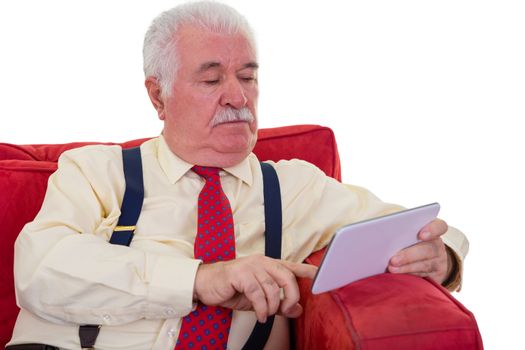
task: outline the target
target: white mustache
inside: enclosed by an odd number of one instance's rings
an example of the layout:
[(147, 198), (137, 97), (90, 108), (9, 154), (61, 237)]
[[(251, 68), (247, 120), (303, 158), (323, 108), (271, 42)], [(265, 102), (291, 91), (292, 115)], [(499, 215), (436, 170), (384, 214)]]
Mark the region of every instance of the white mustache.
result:
[(231, 122), (236, 122), (240, 121), (249, 122), (253, 122), (255, 118), (251, 112), (246, 106), (240, 109), (236, 109), (229, 107), (227, 107), (216, 112), (212, 120), (212, 125), (213, 127), (220, 124)]

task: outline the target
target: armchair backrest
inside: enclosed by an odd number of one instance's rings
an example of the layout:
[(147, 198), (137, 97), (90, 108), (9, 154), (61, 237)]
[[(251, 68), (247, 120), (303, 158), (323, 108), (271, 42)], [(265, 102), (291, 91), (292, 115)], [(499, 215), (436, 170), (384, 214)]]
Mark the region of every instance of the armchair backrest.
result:
[[(314, 164), (330, 176), (340, 181), (341, 177), (340, 161), (334, 134), (330, 128), (316, 125), (295, 125), (283, 127), (260, 129), (258, 133), (258, 140), (253, 152), (257, 155), (260, 160), (276, 160), (298, 158)], [(0, 160), (26, 160), (56, 162), (62, 153), (67, 150), (93, 144), (120, 145), (124, 148), (130, 148), (141, 144), (150, 138), (143, 138), (120, 143), (106, 142), (79, 142), (60, 144), (19, 145), (4, 143), (0, 143)]]

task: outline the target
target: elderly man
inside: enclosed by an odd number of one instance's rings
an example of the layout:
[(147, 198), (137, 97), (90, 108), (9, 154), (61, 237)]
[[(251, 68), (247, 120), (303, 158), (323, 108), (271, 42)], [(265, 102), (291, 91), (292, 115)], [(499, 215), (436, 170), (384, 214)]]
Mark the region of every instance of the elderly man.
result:
[[(152, 103), (164, 125), (162, 135), (140, 146), (144, 181), (144, 202), (130, 247), (107, 243), (120, 217), (125, 185), (121, 148), (117, 146), (91, 146), (66, 152), (60, 157), (58, 170), (52, 175), (41, 211), (32, 223), (26, 225), (16, 243), (15, 274), (18, 301), (21, 309), (10, 345), (34, 343), (49, 344), (47, 348), (80, 349), (79, 325), (96, 325), (96, 349), (242, 349), (257, 320), (263, 324), (271, 315), (277, 315), (266, 348), (285, 349), (289, 347), (286, 317), (297, 317), (302, 313), (296, 277), (313, 277), (317, 268), (301, 263), (305, 258), (328, 243), (335, 229), (345, 224), (397, 211), (400, 207), (382, 202), (365, 189), (341, 184), (327, 177), (311, 164), (297, 160), (272, 163), (280, 182), (283, 215), (282, 260), (263, 256), (265, 223), (261, 166), (252, 151), (257, 136), (258, 62), (253, 36), (246, 20), (230, 7), (216, 3), (202, 2), (182, 5), (159, 15), (146, 34), (144, 48), (145, 84)], [(408, 273), (430, 277), (452, 289), (459, 286), (461, 263), (469, 246), (466, 237), (437, 219), (419, 232), (422, 242), (399, 253), (391, 259), (389, 270), (393, 273)]]

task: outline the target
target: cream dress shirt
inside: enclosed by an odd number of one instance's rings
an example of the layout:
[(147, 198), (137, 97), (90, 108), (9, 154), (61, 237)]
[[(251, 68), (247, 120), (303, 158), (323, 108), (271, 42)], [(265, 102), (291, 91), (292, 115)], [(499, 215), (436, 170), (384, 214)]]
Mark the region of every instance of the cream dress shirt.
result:
[[(197, 268), (201, 261), (193, 258), (193, 245), (197, 222), (197, 199), (205, 181), (191, 170), (192, 164), (186, 163), (171, 152), (161, 135), (141, 145), (144, 174), (145, 199), (131, 247), (108, 244), (109, 239), (118, 220), (125, 184), (122, 167), (121, 147), (117, 146), (89, 146), (65, 152), (60, 158), (58, 170), (50, 177), (42, 208), (34, 221), (26, 225), (16, 241), (14, 267), (17, 302), (21, 309), (10, 344), (29, 343), (47, 343), (66, 349), (79, 349), (78, 324), (102, 324), (96, 347), (102, 349), (173, 349), (178, 335), (182, 317), (191, 311), (194, 280)], [(327, 245), (334, 231), (342, 225), (398, 211), (401, 207), (383, 202), (365, 189), (342, 184), (328, 177), (315, 166), (300, 160), (272, 162), (278, 174), (282, 194), (283, 226), (282, 258), (294, 262), (301, 262), (313, 252)], [(264, 253), (264, 213), (261, 169), (257, 157), (251, 153), (242, 163), (220, 172), (222, 186), (231, 204), (234, 218), (237, 257)], [(233, 315), (232, 326), (228, 344), (228, 349), (241, 349), (257, 321), (253, 312), (236, 311)], [(462, 260), (468, 251), (468, 242), (461, 232), (452, 228), (444, 236), (445, 242)]]

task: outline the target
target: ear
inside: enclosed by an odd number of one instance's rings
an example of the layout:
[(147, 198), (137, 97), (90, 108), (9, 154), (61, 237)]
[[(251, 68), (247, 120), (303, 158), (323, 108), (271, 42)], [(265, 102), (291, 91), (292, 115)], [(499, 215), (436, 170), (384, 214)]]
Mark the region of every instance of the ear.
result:
[(145, 85), (150, 99), (152, 103), (158, 114), (159, 120), (165, 120), (164, 106), (164, 102), (162, 96), (162, 91), (158, 79), (154, 77), (150, 76), (145, 79)]

